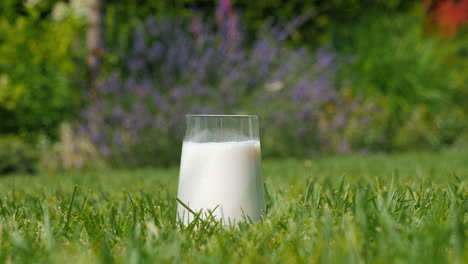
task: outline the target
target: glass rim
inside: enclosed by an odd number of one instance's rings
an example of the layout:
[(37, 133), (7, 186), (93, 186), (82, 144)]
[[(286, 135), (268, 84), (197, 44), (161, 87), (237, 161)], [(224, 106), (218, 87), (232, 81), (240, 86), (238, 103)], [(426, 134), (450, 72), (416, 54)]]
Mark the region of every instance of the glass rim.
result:
[(230, 115), (212, 114), (189, 114), (185, 115), (187, 118), (192, 117), (215, 117), (213, 118), (220, 117), (225, 117), (242, 118), (258, 118), (258, 116), (256, 115)]

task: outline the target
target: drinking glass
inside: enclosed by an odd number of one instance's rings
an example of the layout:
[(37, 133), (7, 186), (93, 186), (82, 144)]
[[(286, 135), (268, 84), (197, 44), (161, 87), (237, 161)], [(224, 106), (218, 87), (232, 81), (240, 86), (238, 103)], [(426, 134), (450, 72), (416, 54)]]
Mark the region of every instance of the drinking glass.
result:
[(194, 218), (194, 214), (200, 213), (202, 219), (213, 216), (225, 225), (245, 220), (255, 222), (259, 220), (264, 207), (263, 184), (261, 169), (261, 158), (258, 122), (257, 116), (249, 115), (186, 115), (186, 132), (184, 138), (182, 150), (178, 189), (178, 200), (177, 217), (185, 225), (189, 224)]

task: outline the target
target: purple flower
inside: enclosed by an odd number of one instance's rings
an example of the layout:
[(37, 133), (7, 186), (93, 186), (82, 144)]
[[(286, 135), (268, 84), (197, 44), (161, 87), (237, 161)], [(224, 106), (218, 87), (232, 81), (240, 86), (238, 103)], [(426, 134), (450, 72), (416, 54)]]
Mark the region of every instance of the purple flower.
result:
[(128, 61), (127, 65), (128, 69), (132, 72), (137, 72), (144, 68), (144, 61), (138, 58), (132, 58)]
[(330, 81), (328, 76), (321, 76), (315, 80), (310, 83), (309, 89), (306, 97), (318, 103), (325, 103), (330, 101), (334, 99), (335, 95), (335, 92), (330, 88), (331, 86)]
[(191, 32), (195, 35), (193, 36), (197, 37), (197, 38), (201, 36), (203, 28), (203, 25), (201, 17), (199, 15), (195, 15), (192, 19), (191, 24)]
[(166, 127), (166, 123), (164, 119), (161, 117), (156, 117), (152, 119), (152, 128), (157, 129), (164, 129)]
[(115, 106), (112, 112), (113, 115), (115, 119), (120, 120), (122, 119), (124, 115), (124, 111), (122, 109), (118, 104), (117, 106)]
[(104, 155), (105, 156), (107, 156), (111, 154), (111, 150), (105, 145), (101, 145), (99, 148), (100, 153)]
[(135, 95), (136, 95), (143, 98), (144, 97), (146, 97), (151, 94), (152, 88), (152, 84), (151, 80), (147, 79), (146, 79), (142, 81), (137, 85), (136, 84)]
[(307, 90), (309, 86), (309, 82), (307, 79), (303, 79), (297, 83), (296, 84), (293, 88), (291, 94), (291, 98), (296, 101), (300, 101), (304, 99), (307, 99)]
[(120, 89), (121, 81), (121, 80), (118, 74), (112, 74), (107, 82), (104, 83), (98, 86), (99, 91), (105, 94), (110, 93), (116, 92)]
[(232, 11), (232, 4), (231, 0), (220, 0), (218, 4), (218, 6), (216, 10), (216, 18), (218, 22), (219, 25), (222, 25), (225, 19)]
[(208, 89), (202, 85), (198, 84), (194, 84), (196, 85), (192, 86), (192, 89), (191, 89), (195, 94), (200, 95), (204, 95), (208, 94)]
[(141, 102), (139, 103), (137, 103), (133, 104), (133, 113), (135, 117), (139, 117), (140, 118), (135, 118), (136, 122), (138, 122), (138, 120), (142, 120), (144, 118), (141, 118), (146, 116), (146, 109), (143, 103)]
[(143, 34), (143, 32), (139, 31), (137, 31), (134, 36), (134, 40), (133, 47), (134, 51), (139, 54), (144, 54), (145, 50), (146, 50), (146, 46)]
[(137, 86), (137, 84), (136, 80), (132, 78), (128, 78), (125, 82), (125, 86), (124, 86), (126, 91), (135, 91)]
[(317, 59), (317, 65), (318, 69), (321, 69), (326, 68), (332, 66), (332, 65), (336, 58), (337, 57), (336, 54), (330, 52), (326, 49), (320, 49), (317, 53), (316, 57)]
[(162, 44), (158, 42), (154, 42), (156, 43), (153, 43), (149, 50), (148, 57), (148, 58), (150, 61), (154, 61), (160, 59), (163, 54), (163, 49), (164, 49)]
[(229, 38), (232, 39), (238, 39), (240, 34), (239, 30), (238, 21), (238, 15), (234, 13), (231, 13), (231, 14), (228, 18), (226, 25)]
[(149, 16), (145, 23), (145, 26), (147, 30), (151, 36), (156, 36), (158, 32), (157, 25), (155, 18), (153, 16)]
[(117, 130), (114, 135), (113, 139), (113, 143), (117, 146), (115, 147), (121, 147), (123, 144), (123, 137), (121, 131), (119, 131)]
[(152, 101), (158, 110), (165, 112), (169, 110), (168, 104), (167, 104), (166, 100), (159, 95), (160, 94), (154, 93), (152, 95)]
[(171, 89), (170, 96), (172, 99), (177, 100), (182, 99), (184, 96), (184, 90), (180, 87), (173, 87), (175, 88)]

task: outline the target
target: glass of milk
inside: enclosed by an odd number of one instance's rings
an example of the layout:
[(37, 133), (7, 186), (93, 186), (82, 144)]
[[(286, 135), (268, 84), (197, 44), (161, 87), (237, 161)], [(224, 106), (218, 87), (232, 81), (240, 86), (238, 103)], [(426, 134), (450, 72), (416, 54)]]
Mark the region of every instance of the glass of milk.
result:
[(234, 224), (240, 221), (258, 221), (264, 208), (263, 183), (261, 171), (261, 158), (258, 122), (257, 116), (247, 115), (186, 115), (186, 131), (183, 143), (180, 170), (178, 190), (178, 198), (182, 203), (178, 202), (177, 217), (184, 224), (190, 223), (194, 218), (193, 213), (201, 213), (201, 218), (206, 219), (210, 213), (225, 225)]

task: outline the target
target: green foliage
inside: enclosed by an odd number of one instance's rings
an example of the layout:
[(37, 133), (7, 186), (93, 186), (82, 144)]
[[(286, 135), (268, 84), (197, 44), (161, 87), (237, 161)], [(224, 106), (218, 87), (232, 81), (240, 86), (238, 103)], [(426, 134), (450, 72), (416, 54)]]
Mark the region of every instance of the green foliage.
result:
[(176, 222), (177, 169), (88, 172), (57, 175), (41, 175), (35, 178), (16, 176), (0, 178), (0, 217), (2, 234), (0, 242), (0, 262), (25, 263), (63, 263), (69, 261), (80, 263), (276, 263), (466, 263), (468, 259), (468, 244), (465, 237), (468, 224), (467, 151), (461, 152), (429, 153), (343, 157), (314, 160), (286, 160), (264, 161), (263, 173), (267, 190), (266, 197), (267, 212), (258, 224), (241, 223), (237, 229), (223, 228), (214, 221), (199, 221), (196, 229), (179, 227)]
[(382, 107), (385, 101), (380, 98), (380, 100), (363, 100), (350, 115), (348, 125), (343, 130), (342, 138), (348, 140), (351, 150), (372, 151), (389, 151), (389, 145), (385, 136), (387, 123), (390, 118), (390, 113), (388, 112), (386, 107)]
[[(353, 81), (343, 85), (343, 89), (348, 90), (354, 95), (364, 95), (368, 102), (380, 107), (385, 114), (385, 118), (374, 125), (383, 128), (381, 135), (385, 138), (386, 149), (421, 147), (437, 147), (451, 143), (464, 125), (468, 112), (462, 113), (467, 104), (461, 102), (466, 100), (466, 76), (462, 69), (466, 68), (465, 56), (460, 53), (466, 45), (466, 40), (444, 40), (435, 36), (423, 35), (424, 22), (421, 12), (417, 11), (413, 14), (367, 16), (350, 25), (344, 25), (339, 29), (335, 29), (336, 34), (333, 43), (341, 53), (350, 56), (352, 61), (341, 73), (348, 80)], [(442, 125), (446, 120), (457, 119), (458, 125)]]
[(0, 175), (10, 173), (30, 173), (35, 171), (36, 167), (36, 155), (34, 151), (30, 146), (20, 139), (15, 137), (0, 137)]
[(336, 40), (338, 49), (353, 56), (354, 61), (348, 69), (349, 73), (355, 80), (351, 87), (354, 93), (385, 95), (396, 104), (393, 108), (404, 110), (405, 107), (419, 103), (429, 103), (446, 104), (451, 102), (454, 87), (447, 85), (446, 77), (448, 70), (445, 65), (445, 61), (450, 53), (450, 45), (438, 45), (437, 40), (423, 36), (423, 20), (404, 15), (395, 17), (389, 16), (375, 17), (364, 19), (351, 28), (347, 36)]
[(452, 145), (457, 141), (462, 133), (468, 129), (466, 121), (467, 117), (460, 109), (443, 109), (438, 113), (430, 113), (428, 108), (423, 105), (418, 105), (412, 112), (403, 125), (399, 130), (395, 140), (395, 147), (406, 150), (409, 149), (422, 149), (428, 146), (437, 147)]
[[(307, 11), (315, 10), (316, 16), (299, 28), (292, 37), (295, 44), (327, 42), (330, 36), (328, 29), (331, 23), (336, 21), (349, 22), (365, 14), (376, 11), (392, 13), (408, 9), (419, 1), (412, 0), (408, 1), (398, 0), (385, 1), (381, 0), (367, 0), (363, 1), (347, 0), (332, 0), (328, 1), (310, 0), (291, 0), (287, 1), (275, 0), (260, 0), (256, 1), (242, 0), (230, 0), (239, 12), (248, 32), (253, 36), (268, 22), (286, 24)], [(115, 23), (122, 24), (134, 23), (151, 15), (159, 17), (179, 17), (190, 18), (192, 14), (197, 13), (202, 16), (212, 16), (220, 0), (187, 0), (165, 1), (146, 1), (142, 0), (132, 1), (124, 1), (112, 0), (107, 2), (108, 13), (115, 18)]]
[(376, 11), (392, 13), (404, 10), (413, 5), (417, 1), (407, 1), (397, 0), (387, 1), (379, 0), (375, 1), (369, 0), (362, 1), (346, 0), (332, 0), (328, 1), (308, 0), (271, 1), (267, 0), (252, 1), (246, 0), (234, 0), (235, 5), (239, 7), (243, 18), (246, 22), (248, 28), (253, 32), (260, 30), (266, 21), (279, 22), (277, 21), (287, 22), (292, 20), (301, 14), (308, 10), (313, 10), (317, 14), (314, 18), (302, 25), (293, 37), (292, 41), (296, 43), (321, 43), (328, 42), (330, 38), (330, 32), (329, 28), (332, 23), (341, 22), (348, 23), (353, 21), (359, 17)]
[(1, 122), (0, 129), (0, 134), (20, 134), (30, 136), (36, 136), (39, 132), (54, 136), (56, 126), (72, 113), (76, 104), (76, 91), (72, 86), (74, 67), (72, 44), (73, 44), (80, 25), (76, 20), (58, 12), (53, 12), (55, 17), (41, 17), (40, 9), (34, 6), (24, 8), (23, 13), (19, 13), (13, 17), (0, 17), (0, 58), (0, 118)]

